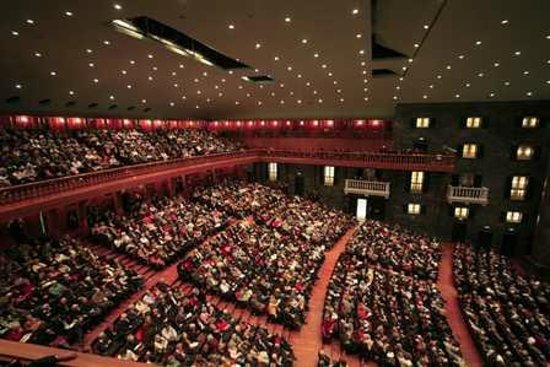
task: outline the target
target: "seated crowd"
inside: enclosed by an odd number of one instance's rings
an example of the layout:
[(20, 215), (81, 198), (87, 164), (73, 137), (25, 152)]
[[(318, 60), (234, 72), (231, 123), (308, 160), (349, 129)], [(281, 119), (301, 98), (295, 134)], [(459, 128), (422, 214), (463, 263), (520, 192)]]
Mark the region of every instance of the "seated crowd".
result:
[(515, 271), (509, 259), (492, 250), (476, 250), (466, 244), (457, 244), (455, 248), (453, 272), (462, 310), (472, 335), (486, 363), (493, 366), (548, 366), (550, 361), (550, 285), (522, 275)]
[(437, 280), (438, 264), (441, 257), (441, 250), (439, 242), (430, 238), (423, 234), (416, 233), (397, 225), (390, 225), (376, 221), (369, 220), (362, 225), (348, 245), (347, 251), (390, 269), (408, 274), (424, 279)]
[(126, 165), (226, 152), (236, 151), (242, 149), (242, 145), (203, 130), (188, 129), (144, 131), (129, 129), (114, 130), (106, 129), (87, 129), (56, 132), (46, 129), (2, 129), (0, 136), (0, 187), (20, 184), (101, 170)]
[(228, 219), (226, 213), (216, 209), (209, 205), (190, 201), (181, 196), (173, 198), (154, 199), (151, 203), (143, 202), (137, 205), (137, 209), (127, 216), (123, 216), (110, 212), (98, 221), (91, 230), (93, 237), (100, 243), (110, 246), (119, 251), (130, 255), (145, 264), (158, 268), (163, 268), (177, 259), (214, 232), (222, 229)]
[(121, 359), (159, 364), (171, 367), (196, 365), (237, 366), (292, 366), (294, 358), (292, 348), (281, 336), (269, 333), (266, 329), (249, 324), (233, 318), (228, 313), (217, 308), (208, 302), (204, 294), (196, 288), (172, 288), (163, 283), (159, 283), (149, 290), (115, 322), (112, 328), (102, 333), (92, 344), (93, 353), (110, 356), (117, 356)]
[(133, 270), (125, 268), (114, 259), (108, 260), (102, 259), (76, 239), (65, 238), (61, 240), (47, 240), (22, 243), (12, 247), (0, 254), (0, 271), (2, 279), (0, 287), (0, 337), (13, 341), (28, 342), (61, 347), (67, 347), (81, 341), (84, 332), (99, 322), (105, 314), (142, 285), (142, 280)]
[[(364, 360), (373, 360), (384, 366), (459, 366), (462, 362), (459, 348), (447, 323), (443, 301), (434, 282), (425, 279), (427, 274), (435, 277), (438, 269), (419, 271), (423, 263), (429, 269), (433, 265), (418, 253), (432, 248), (424, 237), (405, 232), (403, 236), (409, 252), (400, 251), (401, 257), (389, 261), (383, 261), (389, 252), (384, 249), (383, 237), (387, 235), (388, 247), (396, 249), (399, 232), (396, 228), (386, 229), (381, 223), (368, 221), (360, 229), (338, 261), (332, 275), (327, 292), (321, 329), (324, 343), (336, 338), (348, 353), (358, 353)], [(412, 244), (414, 238), (419, 238), (420, 244)], [(403, 266), (411, 261), (415, 266)]]

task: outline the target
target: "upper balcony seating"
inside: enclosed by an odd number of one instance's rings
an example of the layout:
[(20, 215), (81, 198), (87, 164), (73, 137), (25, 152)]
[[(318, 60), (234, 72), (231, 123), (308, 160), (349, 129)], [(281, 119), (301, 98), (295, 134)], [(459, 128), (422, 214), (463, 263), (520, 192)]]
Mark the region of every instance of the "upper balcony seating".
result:
[(38, 130), (20, 129), (3, 129), (0, 134), (0, 187), (27, 183), (96, 171), (117, 167), (142, 163), (236, 151), (242, 148), (240, 143), (227, 140), (202, 130), (181, 129), (177, 130), (156, 130), (152, 132), (144, 132), (136, 130), (74, 130), (55, 132), (45, 129)]

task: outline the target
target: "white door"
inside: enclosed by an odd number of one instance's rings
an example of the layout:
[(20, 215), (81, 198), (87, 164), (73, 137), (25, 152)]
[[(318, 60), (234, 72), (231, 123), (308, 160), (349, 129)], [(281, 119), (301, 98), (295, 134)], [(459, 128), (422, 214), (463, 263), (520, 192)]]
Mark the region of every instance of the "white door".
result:
[(367, 209), (367, 199), (361, 198), (360, 197), (357, 201), (357, 205), (356, 216), (359, 221), (363, 221), (366, 219)]

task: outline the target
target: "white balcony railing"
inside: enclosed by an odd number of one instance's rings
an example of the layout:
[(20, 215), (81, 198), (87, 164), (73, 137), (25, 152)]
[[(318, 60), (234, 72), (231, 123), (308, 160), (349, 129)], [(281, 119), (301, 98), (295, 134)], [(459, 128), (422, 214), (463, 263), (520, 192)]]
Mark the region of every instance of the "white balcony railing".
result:
[(357, 194), (371, 196), (379, 196), (388, 199), (390, 195), (390, 182), (368, 181), (363, 180), (345, 179), (345, 186), (344, 190), (345, 194)]
[(489, 189), (485, 187), (473, 187), (453, 186), (449, 185), (447, 192), (447, 201), (452, 204), (456, 202), (470, 204), (476, 204), (487, 205), (489, 198)]

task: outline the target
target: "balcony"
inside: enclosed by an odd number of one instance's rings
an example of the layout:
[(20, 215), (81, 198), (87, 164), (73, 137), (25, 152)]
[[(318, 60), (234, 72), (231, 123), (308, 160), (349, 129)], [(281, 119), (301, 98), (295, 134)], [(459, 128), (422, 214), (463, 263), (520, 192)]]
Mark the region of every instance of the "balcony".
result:
[(453, 186), (449, 185), (447, 192), (447, 200), (449, 204), (455, 203), (474, 204), (487, 205), (489, 197), (489, 189), (485, 187), (473, 187)]
[(383, 197), (386, 199), (388, 199), (390, 195), (390, 182), (369, 181), (363, 180), (345, 179), (345, 186), (344, 190), (345, 194), (356, 194), (368, 196), (376, 196)]

